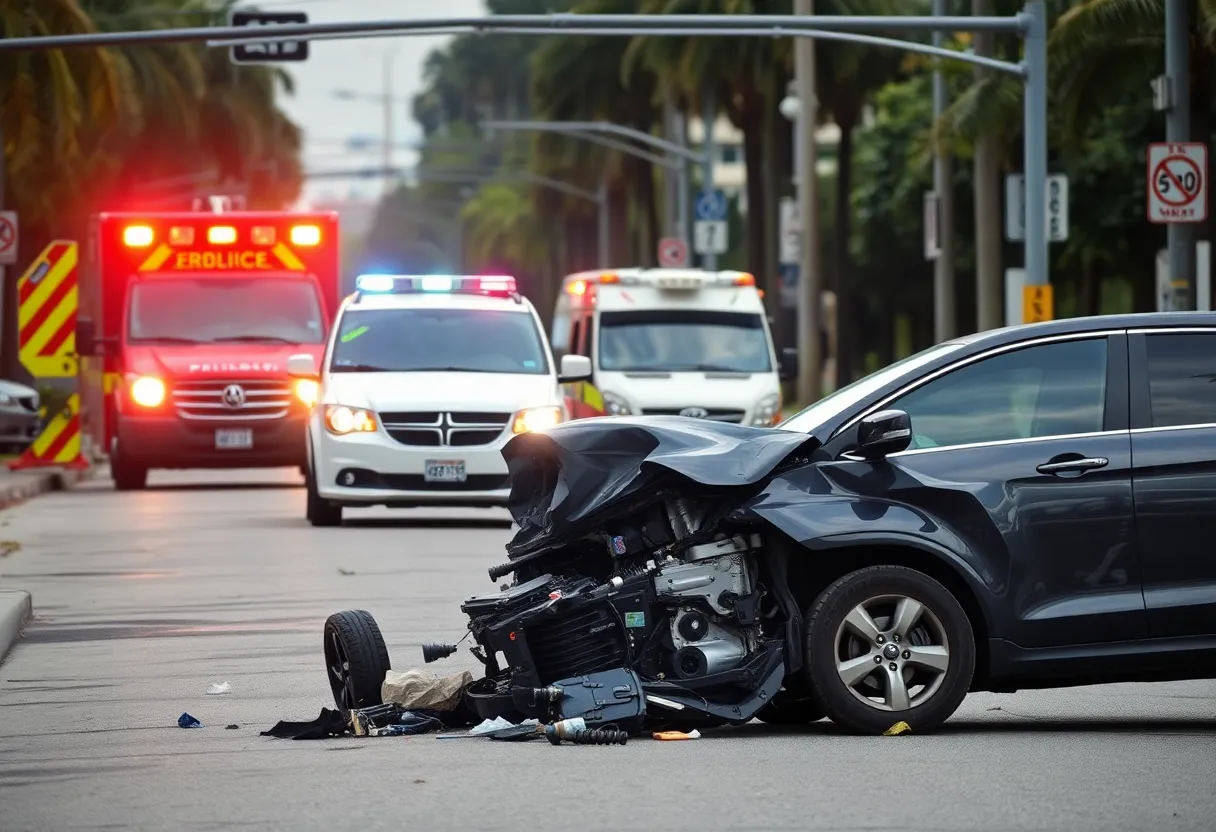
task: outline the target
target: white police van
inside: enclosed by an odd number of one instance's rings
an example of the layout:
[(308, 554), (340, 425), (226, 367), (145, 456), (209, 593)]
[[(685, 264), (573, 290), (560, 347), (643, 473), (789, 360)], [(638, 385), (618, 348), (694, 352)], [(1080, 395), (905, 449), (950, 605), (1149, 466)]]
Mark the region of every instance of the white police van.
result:
[(501, 276), (414, 275), (373, 274), (356, 278), (356, 292), (342, 303), (319, 369), (310, 355), (293, 355), (287, 369), (292, 376), (315, 379), (320, 389), (308, 425), (307, 517), (314, 526), (340, 526), (344, 508), (383, 505), (394, 507), (443, 506), (502, 506), (509, 496), (508, 472), (500, 450), (512, 436), (553, 426), (569, 418), (559, 385), (589, 377), (590, 361), (575, 355), (563, 358), (559, 375), (538, 315), (529, 301), (519, 295), (514, 278)]

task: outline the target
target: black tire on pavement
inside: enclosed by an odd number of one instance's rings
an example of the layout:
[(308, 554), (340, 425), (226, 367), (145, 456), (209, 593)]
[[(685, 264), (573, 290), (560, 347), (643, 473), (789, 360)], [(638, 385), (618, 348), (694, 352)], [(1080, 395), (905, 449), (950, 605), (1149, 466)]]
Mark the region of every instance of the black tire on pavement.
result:
[(147, 487), (148, 468), (128, 461), (125, 454), (116, 441), (111, 450), (110, 460), (111, 476), (114, 482), (116, 490), (121, 491), (141, 490)]
[[(924, 573), (902, 566), (886, 565), (864, 568), (843, 576), (821, 593), (808, 610), (806, 632), (807, 673), (813, 698), (821, 704), (828, 717), (845, 730), (861, 734), (881, 734), (902, 720), (914, 733), (933, 733), (958, 709), (970, 686), (975, 668), (975, 649), (973, 629), (964, 608), (949, 590)], [(900, 685), (907, 694), (913, 686), (921, 690), (907, 699), (911, 707), (896, 709), (889, 701), (891, 686), (885, 649), (893, 652), (897, 607), (886, 617), (871, 618), (883, 635), (871, 644), (849, 634), (850, 659), (840, 658), (842, 633), (853, 632), (844, 621), (860, 607), (875, 603), (880, 610), (885, 599), (903, 599), (921, 605), (919, 621), (900, 642), (897, 675), (912, 672), (912, 686)], [(941, 644), (925, 635), (935, 628), (945, 642), (946, 671), (929, 670), (935, 680), (924, 688), (917, 684), (923, 663), (903, 662), (905, 648), (932, 647), (940, 653)], [(843, 678), (837, 662), (856, 661), (864, 656), (867, 662), (876, 657), (873, 673), (850, 687)], [(869, 694), (884, 698), (885, 705), (875, 704)], [(859, 687), (867, 694), (855, 692)]]
[(317, 491), (315, 477), (310, 468), (306, 474), (306, 519), (315, 527), (335, 527), (342, 525), (343, 511), (342, 506), (336, 506), (321, 497)]
[(391, 667), (387, 648), (382, 634), (373, 616), (365, 610), (348, 610), (331, 615), (326, 621), (324, 629), (324, 651), (326, 670), (336, 706), (340, 710), (364, 708), (382, 704), (381, 690), (385, 675)]

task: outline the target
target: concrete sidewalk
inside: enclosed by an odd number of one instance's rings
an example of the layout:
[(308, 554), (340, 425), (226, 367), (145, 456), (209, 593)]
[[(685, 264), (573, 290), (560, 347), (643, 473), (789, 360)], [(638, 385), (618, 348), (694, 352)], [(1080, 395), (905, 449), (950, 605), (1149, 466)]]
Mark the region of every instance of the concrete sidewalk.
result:
[[(84, 470), (65, 470), (54, 468), (12, 471), (6, 467), (0, 468), (0, 510), (6, 509), (48, 492), (65, 490), (94, 475), (98, 469), (94, 467)], [(0, 590), (0, 662), (5, 657), (32, 614), (32, 599), (29, 593), (15, 590)], [(0, 542), (0, 559), (8, 553)]]

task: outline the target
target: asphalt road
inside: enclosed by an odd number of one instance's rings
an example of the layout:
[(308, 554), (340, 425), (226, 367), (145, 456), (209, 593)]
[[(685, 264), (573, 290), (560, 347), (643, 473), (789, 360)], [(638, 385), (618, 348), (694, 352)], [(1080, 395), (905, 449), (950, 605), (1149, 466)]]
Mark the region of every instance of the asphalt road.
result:
[[(367, 608), (381, 621), (398, 670), (420, 663), (420, 642), (458, 638), (464, 627), (457, 603), (466, 595), (492, 588), (484, 569), (500, 560), (509, 532), (505, 512), (366, 512), (345, 528), (314, 530), (303, 519), (304, 493), (293, 473), (155, 474), (148, 492), (117, 495), (102, 481), (0, 513), (0, 538), (20, 542), (20, 550), (0, 559), (0, 586), (32, 590), (37, 620), (0, 669), (0, 828), (9, 831), (90, 828), (172, 829), (671, 830), (1212, 830), (1216, 807), (1216, 682), (1138, 685), (971, 697), (941, 735), (863, 738), (838, 735), (828, 723), (782, 732), (755, 723), (682, 744), (635, 740), (625, 747), (570, 747), (417, 737), (294, 742), (259, 737), (280, 718), (310, 720), (330, 701), (320, 649), (322, 623), (329, 613), (346, 608)], [(205, 730), (181, 730), (175, 723), (184, 710), (203, 720)], [(227, 680), (231, 694), (208, 697), (207, 686)], [(475, 664), (463, 651), (446, 666)]]

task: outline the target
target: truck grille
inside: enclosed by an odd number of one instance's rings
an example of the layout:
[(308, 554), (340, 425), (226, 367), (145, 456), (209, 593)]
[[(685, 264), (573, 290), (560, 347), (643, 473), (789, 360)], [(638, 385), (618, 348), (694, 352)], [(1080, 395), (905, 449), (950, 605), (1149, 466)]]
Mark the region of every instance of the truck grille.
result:
[(404, 445), (430, 447), (471, 447), (489, 445), (499, 438), (510, 421), (511, 413), (479, 412), (380, 412), (379, 417), (387, 433), (395, 440)]
[[(737, 423), (742, 423), (745, 414), (743, 410), (705, 408), (707, 415), (702, 418), (714, 421)], [(673, 408), (669, 409), (646, 409), (642, 410), (642, 415), (668, 415), (675, 416), (680, 415), (682, 408)]]
[(221, 421), (275, 419), (286, 416), (292, 403), (291, 388), (282, 380), (272, 379), (238, 381), (187, 381), (174, 383), (171, 397), (180, 417), (184, 419)]

